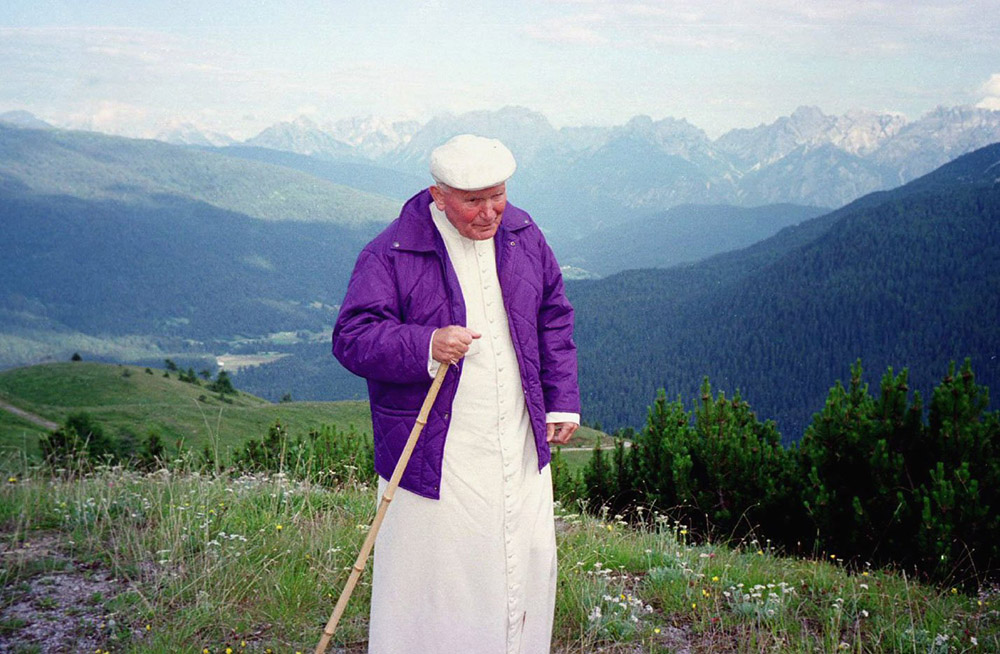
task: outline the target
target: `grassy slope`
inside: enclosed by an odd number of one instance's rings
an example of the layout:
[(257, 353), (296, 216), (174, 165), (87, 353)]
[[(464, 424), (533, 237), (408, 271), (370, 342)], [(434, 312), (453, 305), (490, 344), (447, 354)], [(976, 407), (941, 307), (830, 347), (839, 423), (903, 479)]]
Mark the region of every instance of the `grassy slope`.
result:
[[(298, 402), (275, 404), (246, 393), (240, 393), (231, 404), (224, 403), (204, 387), (178, 381), (176, 373), (165, 379), (163, 370), (154, 369), (150, 375), (141, 367), (85, 362), (64, 362), (25, 367), (0, 372), (0, 399), (60, 424), (72, 413), (86, 411), (99, 421), (112, 436), (126, 430), (142, 438), (155, 429), (170, 447), (183, 437), (186, 446), (199, 450), (207, 443), (223, 454), (251, 438), (262, 438), (277, 419), (288, 427), (292, 436), (301, 435), (324, 424), (334, 424), (343, 429), (353, 426), (359, 431), (371, 433), (370, 411), (366, 402)], [(0, 410), (0, 451), (27, 451), (29, 455), (37, 455), (37, 438), (46, 433), (43, 428)], [(573, 437), (570, 447), (583, 449), (562, 452), (573, 470), (581, 469), (590, 458), (593, 446), (598, 442), (607, 447), (614, 447), (607, 434), (582, 426)]]
[[(276, 477), (229, 477), (166, 472), (144, 475), (107, 469), (74, 481), (15, 475), (0, 484), (0, 545), (12, 554), (0, 571), (0, 619), (5, 605), (32, 603), (36, 619), (55, 621), (60, 609), (77, 611), (64, 630), (72, 651), (156, 652), (279, 652), (312, 651), (356, 556), (376, 506), (371, 487), (351, 485), (332, 491)], [(690, 541), (685, 527), (657, 519), (655, 528), (633, 530), (619, 520), (605, 521), (558, 510), (559, 572), (553, 654), (632, 654), (772, 652), (778, 654), (825, 652), (990, 652), (1000, 649), (1000, 617), (995, 590), (986, 589), (977, 596), (922, 585), (903, 574), (870, 570), (852, 571), (834, 555), (809, 560), (782, 557), (755, 541), (733, 548)], [(357, 654), (364, 651), (371, 578), (370, 561), (335, 636), (336, 651)], [(82, 584), (104, 570), (121, 581), (114, 593), (93, 593), (85, 607), (66, 607), (58, 593), (42, 594), (56, 576)], [(56, 651), (37, 647), (37, 634), (25, 620), (0, 620), (0, 647), (20, 642), (20, 652)]]
[(0, 144), (5, 155), (0, 158), (0, 172), (40, 193), (61, 194), (84, 198), (112, 198), (121, 200), (140, 201), (157, 194), (186, 197), (257, 218), (271, 220), (329, 221), (344, 225), (358, 225), (366, 222), (387, 223), (398, 212), (398, 201), (344, 186), (291, 169), (148, 140), (130, 139), (86, 132), (23, 130), (0, 126)]
[[(250, 438), (261, 438), (275, 421), (280, 419), (294, 437), (325, 424), (335, 424), (344, 429), (352, 425), (360, 431), (370, 431), (370, 418), (366, 402), (305, 402), (273, 404), (251, 395), (240, 393), (228, 405), (204, 387), (178, 381), (176, 373), (165, 379), (163, 370), (154, 370), (149, 374), (141, 367), (78, 362), (45, 364), (0, 372), (0, 397), (18, 407), (59, 423), (72, 413), (85, 410), (102, 424), (111, 436), (127, 430), (140, 437), (155, 429), (170, 447), (180, 438), (189, 447), (199, 450), (206, 444), (218, 448), (220, 454), (237, 447)], [(37, 454), (37, 437), (44, 431), (3, 411), (0, 420), (0, 450), (21, 450), (27, 441), (31, 446), (29, 454)]]
[(598, 443), (602, 449), (613, 450), (614, 446), (614, 439), (607, 434), (589, 427), (581, 426), (575, 434), (569, 444), (561, 448), (561, 454), (570, 472), (574, 474), (581, 473), (591, 458), (593, 449)]

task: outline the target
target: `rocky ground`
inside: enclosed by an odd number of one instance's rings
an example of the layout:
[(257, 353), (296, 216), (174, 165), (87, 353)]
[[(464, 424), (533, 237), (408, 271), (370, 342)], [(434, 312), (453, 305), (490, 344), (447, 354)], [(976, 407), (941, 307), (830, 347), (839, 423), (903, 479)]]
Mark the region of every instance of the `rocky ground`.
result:
[(113, 651), (117, 641), (129, 637), (127, 621), (109, 607), (114, 597), (129, 589), (130, 583), (119, 580), (99, 564), (76, 561), (66, 553), (66, 547), (57, 534), (34, 533), (29, 540), (11, 543), (10, 534), (0, 534), (0, 578), (6, 579), (0, 594), (0, 651), (14, 654)]

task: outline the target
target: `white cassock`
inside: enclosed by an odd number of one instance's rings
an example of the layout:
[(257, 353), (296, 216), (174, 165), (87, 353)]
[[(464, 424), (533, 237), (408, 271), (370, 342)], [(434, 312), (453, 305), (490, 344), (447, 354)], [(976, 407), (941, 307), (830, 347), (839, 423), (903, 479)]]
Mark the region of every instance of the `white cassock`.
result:
[[(451, 413), (452, 417), (445, 444), (439, 500), (431, 500), (399, 488), (389, 508), (375, 544), (369, 646), (369, 654), (545, 654), (550, 648), (556, 586), (556, 550), (550, 465), (539, 472), (536, 450), (498, 281), (493, 240), (474, 241), (463, 237), (432, 204), (432, 214), (458, 278), (466, 305), (467, 327), (482, 334), (466, 356)], [(379, 498), (388, 483), (380, 478)]]

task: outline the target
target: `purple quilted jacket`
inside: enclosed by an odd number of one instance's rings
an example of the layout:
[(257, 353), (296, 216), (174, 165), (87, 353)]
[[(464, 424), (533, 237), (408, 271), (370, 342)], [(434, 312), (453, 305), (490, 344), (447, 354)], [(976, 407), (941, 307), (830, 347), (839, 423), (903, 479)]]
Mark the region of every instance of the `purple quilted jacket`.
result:
[[(376, 471), (385, 478), (390, 477), (431, 383), (427, 368), (430, 340), (435, 327), (466, 324), (465, 306), (455, 272), (447, 256), (445, 246), (430, 217), (431, 194), (425, 189), (406, 202), (398, 218), (361, 251), (333, 331), (333, 355), (350, 371), (367, 379), (373, 423)], [(566, 298), (559, 266), (539, 229), (527, 213), (507, 203), (495, 241), (499, 279), (541, 468), (552, 458), (546, 438), (545, 412), (580, 412), (575, 343), (573, 339), (573, 309)], [(462, 363), (448, 373), (401, 481), (401, 487), (436, 500), (439, 496), (443, 451), (452, 407)]]

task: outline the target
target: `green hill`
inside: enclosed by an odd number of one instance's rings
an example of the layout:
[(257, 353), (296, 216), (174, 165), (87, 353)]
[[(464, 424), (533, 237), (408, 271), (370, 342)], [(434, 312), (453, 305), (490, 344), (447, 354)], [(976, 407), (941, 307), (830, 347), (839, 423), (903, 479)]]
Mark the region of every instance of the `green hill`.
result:
[[(366, 402), (295, 402), (275, 404), (242, 392), (230, 397), (232, 403), (225, 402), (203, 386), (180, 381), (176, 372), (164, 378), (164, 370), (138, 367), (84, 362), (47, 364), (0, 371), (0, 400), (54, 422), (61, 423), (71, 414), (84, 410), (105, 427), (105, 433), (114, 436), (129, 434), (142, 439), (151, 431), (157, 432), (172, 451), (181, 439), (185, 446), (199, 451), (206, 444), (223, 454), (236, 448), (250, 438), (262, 438), (277, 419), (287, 426), (292, 436), (304, 435), (310, 430), (330, 423), (344, 430), (353, 425), (357, 431), (370, 433), (370, 415)], [(37, 438), (47, 431), (0, 409), (0, 452), (11, 454), (26, 449), (30, 457), (38, 454)]]
[[(199, 451), (206, 444), (225, 455), (251, 438), (261, 439), (278, 419), (287, 427), (292, 437), (301, 436), (324, 425), (335, 425), (343, 431), (353, 426), (357, 432), (371, 434), (370, 410), (366, 401), (274, 403), (240, 391), (227, 402), (206, 388), (206, 381), (199, 379), (200, 385), (179, 381), (178, 374), (144, 367), (85, 362), (66, 362), (45, 364), (0, 371), (0, 400), (55, 423), (63, 423), (69, 415), (83, 411), (102, 424), (109, 435), (129, 434), (141, 438), (155, 430), (173, 449), (181, 438), (186, 447)], [(48, 433), (46, 429), (0, 408), (0, 455), (25, 452), (30, 456), (38, 455), (38, 438)], [(596, 443), (610, 448), (614, 445), (606, 434), (587, 427), (580, 427), (566, 455), (576, 467), (582, 466)]]

